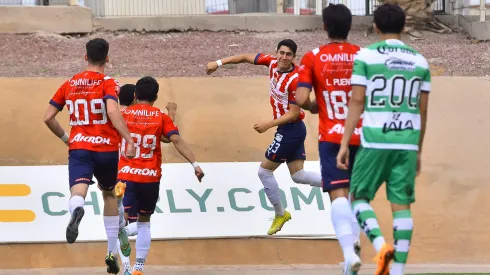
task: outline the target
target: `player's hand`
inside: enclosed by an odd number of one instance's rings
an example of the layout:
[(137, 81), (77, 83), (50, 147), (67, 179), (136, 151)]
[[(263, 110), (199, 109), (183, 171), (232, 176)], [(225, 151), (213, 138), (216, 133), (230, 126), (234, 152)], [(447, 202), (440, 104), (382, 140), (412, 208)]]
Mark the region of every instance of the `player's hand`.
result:
[(310, 113), (313, 114), (318, 114), (318, 105), (316, 100), (313, 100), (311, 103), (310, 109)]
[(255, 124), (253, 128), (259, 133), (263, 133), (267, 131), (267, 130), (272, 127), (271, 126), (269, 122), (263, 122), (261, 123)]
[(417, 153), (417, 157), (416, 172), (416, 176), (419, 176), (421, 172), (421, 154), (419, 153)]
[(346, 146), (341, 146), (339, 150), (339, 152), (337, 156), (337, 168), (344, 170), (348, 170), (349, 164), (349, 148)]
[(135, 157), (136, 153), (136, 149), (135, 145), (133, 141), (131, 141), (131, 142), (127, 144), (127, 147), (125, 151), (125, 157), (131, 159)]
[(168, 112), (176, 112), (177, 108), (177, 104), (174, 102), (171, 101), (167, 103), (166, 108)]
[(206, 72), (208, 75), (212, 73), (218, 69), (218, 65), (216, 61), (212, 61), (214, 62), (209, 62), (206, 67)]
[(195, 174), (197, 178), (199, 181), (200, 183), (203, 177), (204, 177), (204, 173), (200, 167), (201, 166), (197, 166), (196, 168), (195, 166)]

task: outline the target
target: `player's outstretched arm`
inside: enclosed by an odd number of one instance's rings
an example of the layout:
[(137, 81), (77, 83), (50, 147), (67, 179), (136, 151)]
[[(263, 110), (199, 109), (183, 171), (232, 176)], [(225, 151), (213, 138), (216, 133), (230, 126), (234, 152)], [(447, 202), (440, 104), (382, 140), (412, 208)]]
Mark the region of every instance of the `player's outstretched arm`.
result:
[(132, 138), (117, 103), (114, 99), (106, 99), (107, 113), (113, 125), (119, 133), (126, 141), (128, 147), (125, 151), (127, 157), (132, 159), (135, 155), (136, 151), (133, 139)]
[(50, 104), (43, 118), (44, 122), (51, 131), (53, 133), (59, 138), (66, 144), (68, 145), (69, 136), (61, 126), (58, 121), (57, 122), (56, 115), (60, 112), (57, 108)]
[(348, 147), (353, 133), (364, 110), (365, 96), (366, 86), (352, 85), (352, 96), (349, 103), (348, 108), (348, 112), (347, 117), (345, 123), (345, 128), (344, 133), (342, 137), (341, 143), (341, 147), (337, 156), (337, 168), (347, 170), (349, 166), (349, 152)]
[(199, 181), (201, 182), (201, 180), (204, 176), (204, 174), (200, 167), (196, 161), (196, 159), (193, 153), (184, 140), (177, 134), (172, 134), (169, 138), (174, 145), (177, 151), (192, 164), (195, 170), (195, 174)]
[(210, 74), (217, 70), (220, 66), (228, 64), (235, 64), (244, 63), (255, 64), (255, 58), (258, 54), (254, 54), (246, 53), (247, 54), (242, 54), (228, 57), (215, 61), (210, 62), (207, 64), (206, 71), (207, 74)]
[(259, 133), (262, 133), (273, 127), (275, 127), (281, 125), (286, 124), (296, 119), (300, 114), (301, 109), (298, 105), (290, 103), (289, 106), (289, 111), (279, 118), (270, 121), (257, 124), (254, 125), (254, 129)]

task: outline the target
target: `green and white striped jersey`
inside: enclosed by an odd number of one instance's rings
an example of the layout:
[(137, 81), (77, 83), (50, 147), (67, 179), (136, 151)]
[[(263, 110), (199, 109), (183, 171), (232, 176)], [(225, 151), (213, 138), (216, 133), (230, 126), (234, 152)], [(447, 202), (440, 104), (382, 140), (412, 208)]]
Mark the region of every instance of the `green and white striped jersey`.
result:
[(355, 57), (352, 75), (351, 84), (365, 86), (366, 90), (361, 137), (361, 145), (367, 148), (390, 149), (417, 150), (420, 136), (421, 122), (418, 101), (420, 92), (430, 92), (431, 80), (429, 65), (426, 59), (415, 50), (399, 40), (391, 39), (373, 44), (360, 50)]

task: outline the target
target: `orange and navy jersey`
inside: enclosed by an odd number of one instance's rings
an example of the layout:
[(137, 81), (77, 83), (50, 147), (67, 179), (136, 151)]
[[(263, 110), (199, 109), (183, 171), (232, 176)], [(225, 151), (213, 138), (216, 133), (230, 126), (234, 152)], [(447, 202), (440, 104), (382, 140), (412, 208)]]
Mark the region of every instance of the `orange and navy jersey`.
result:
[(98, 72), (89, 71), (85, 71), (75, 75), (65, 82), (57, 91), (49, 102), (61, 112), (66, 104), (69, 112), (69, 124), (71, 127), (69, 143), (69, 149), (81, 149), (100, 152), (113, 151), (118, 151), (118, 133), (107, 115), (106, 100), (113, 100), (118, 101), (119, 89), (119, 83), (110, 77)]
[[(298, 81), (298, 72), (297, 67), (293, 64), (292, 70), (285, 72), (279, 72), (278, 69), (277, 58), (260, 53), (255, 56), (254, 64), (257, 65), (269, 66), (270, 90), (269, 89), (270, 98), (270, 102), (273, 112), (273, 119), (278, 119), (279, 118), (289, 111), (289, 104), (296, 104), (296, 98), (295, 94)], [(304, 120), (305, 115), (302, 109), (299, 116), (295, 121)]]
[(160, 182), (161, 174), (162, 155), (160, 142), (162, 135), (169, 137), (174, 134), (179, 134), (179, 130), (170, 117), (157, 108), (147, 104), (136, 104), (126, 108), (123, 112), (123, 116), (135, 144), (136, 150), (136, 154), (134, 158), (128, 159), (124, 157), (124, 152), (127, 147), (125, 139), (121, 139), (120, 156), (118, 167), (118, 179), (140, 183), (149, 183)]
[[(305, 54), (300, 64), (298, 87), (314, 88), (315, 95), (318, 106), (319, 120), (319, 141), (324, 141), (336, 143), (340, 143), (344, 132), (345, 120), (347, 116), (348, 106), (349, 101), (352, 95), (352, 89), (350, 81), (352, 73), (354, 58), (360, 47), (356, 45), (345, 42), (346, 43), (329, 43), (313, 50)], [(351, 145), (360, 145), (360, 128), (363, 123), (360, 119), (350, 142)]]

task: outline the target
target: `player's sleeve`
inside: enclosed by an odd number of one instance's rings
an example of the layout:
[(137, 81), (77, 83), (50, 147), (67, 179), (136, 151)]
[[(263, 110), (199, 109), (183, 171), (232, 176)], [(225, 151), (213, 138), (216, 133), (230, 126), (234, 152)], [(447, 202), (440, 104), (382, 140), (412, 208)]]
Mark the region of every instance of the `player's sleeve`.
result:
[(313, 83), (313, 64), (314, 56), (313, 52), (309, 51), (311, 52), (306, 53), (302, 59), (301, 62), (300, 67), (298, 71), (299, 77), (297, 85), (298, 89), (300, 87), (305, 87), (309, 89), (312, 89)]
[(264, 54), (260, 53), (258, 53), (255, 58), (254, 60), (254, 64), (257, 65), (269, 66), (270, 64), (275, 58), (269, 55)]
[(112, 99), (118, 102), (119, 93), (120, 89), (120, 86), (118, 81), (108, 76), (104, 77), (104, 95), (103, 100)]
[(430, 93), (431, 87), (431, 77), (430, 68), (428, 63), (426, 60), (426, 66), (427, 66), (425, 70), (424, 77), (423, 77), (420, 89), (420, 91), (428, 93)]
[(288, 87), (288, 102), (291, 104), (297, 104), (296, 101), (296, 91), (298, 83), (298, 77), (294, 78)]
[(175, 134), (179, 135), (179, 130), (177, 126), (172, 120), (169, 116), (162, 112), (161, 115), (162, 115), (163, 129), (163, 135), (168, 138), (170, 138), (171, 135)]
[(61, 86), (59, 88), (52, 98), (49, 103), (50, 104), (56, 108), (61, 112), (63, 109), (66, 103), (65, 92), (66, 86), (66, 82)]
[(367, 52), (365, 50), (361, 49), (356, 55), (354, 60), (353, 71), (352, 70), (351, 85), (354, 86), (367, 86), (367, 73), (366, 56)]

